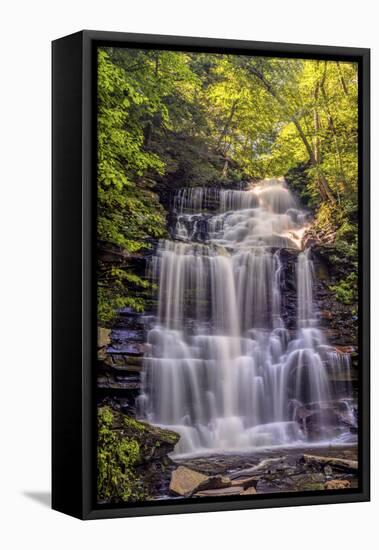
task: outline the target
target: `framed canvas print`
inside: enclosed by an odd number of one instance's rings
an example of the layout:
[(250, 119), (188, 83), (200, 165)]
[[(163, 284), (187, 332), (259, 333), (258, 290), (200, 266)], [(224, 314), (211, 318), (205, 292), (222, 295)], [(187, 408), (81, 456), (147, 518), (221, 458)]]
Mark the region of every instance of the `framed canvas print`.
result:
[(361, 501), (369, 500), (369, 50), (362, 49), (85, 31), (53, 41), (53, 508), (84, 519)]

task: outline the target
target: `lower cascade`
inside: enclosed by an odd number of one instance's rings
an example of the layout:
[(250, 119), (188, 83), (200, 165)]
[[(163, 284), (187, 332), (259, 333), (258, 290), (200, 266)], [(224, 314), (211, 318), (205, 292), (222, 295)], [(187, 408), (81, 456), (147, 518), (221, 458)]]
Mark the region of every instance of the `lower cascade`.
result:
[[(210, 191), (200, 188), (180, 190), (174, 200), (177, 218), (173, 239), (161, 241), (150, 266), (150, 275), (157, 285), (157, 315), (147, 337), (148, 350), (144, 357), (143, 389), (138, 401), (140, 416), (153, 424), (168, 427), (181, 435), (175, 450), (176, 455), (202, 453), (243, 451), (258, 447), (304, 445), (310, 442), (348, 441), (350, 434), (344, 423), (330, 418), (330, 402), (337, 402), (344, 414), (352, 415), (351, 403), (350, 356), (331, 347), (318, 323), (318, 317), (313, 298), (315, 277), (310, 249), (301, 250), (301, 241), (310, 219), (281, 178), (252, 184), (247, 189)], [(296, 258), (297, 328), (289, 330), (282, 319), (283, 281), (281, 251), (291, 249)], [(318, 424), (310, 432), (304, 410), (313, 412)], [(345, 381), (336, 388), (334, 381), (339, 378)]]

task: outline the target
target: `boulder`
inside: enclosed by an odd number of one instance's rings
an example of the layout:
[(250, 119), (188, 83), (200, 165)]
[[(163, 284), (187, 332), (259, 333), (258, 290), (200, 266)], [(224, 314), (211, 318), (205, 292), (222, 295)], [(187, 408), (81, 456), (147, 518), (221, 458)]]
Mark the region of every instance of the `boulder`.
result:
[(170, 491), (181, 496), (190, 496), (194, 493), (203, 492), (210, 490), (222, 490), (231, 486), (231, 481), (228, 477), (220, 475), (208, 476), (184, 466), (180, 466), (175, 470), (173, 471), (170, 484)]
[(337, 479), (328, 481), (324, 484), (324, 488), (328, 490), (334, 490), (345, 489), (350, 488), (351, 484), (349, 480), (340, 480)]
[[(112, 423), (110, 429), (121, 438), (126, 438), (137, 442), (139, 446), (139, 453), (140, 457), (138, 463), (141, 464), (160, 459), (173, 451), (176, 444), (180, 440), (180, 435), (173, 431), (148, 424), (123, 414), (121, 411), (111, 410), (112, 418)], [(106, 409), (110, 410), (110, 407), (103, 407), (98, 410)]]
[(205, 475), (190, 469), (184, 466), (180, 466), (172, 472), (170, 484), (169, 488), (171, 492), (177, 495), (184, 496), (189, 496), (196, 491), (198, 487), (208, 479)]

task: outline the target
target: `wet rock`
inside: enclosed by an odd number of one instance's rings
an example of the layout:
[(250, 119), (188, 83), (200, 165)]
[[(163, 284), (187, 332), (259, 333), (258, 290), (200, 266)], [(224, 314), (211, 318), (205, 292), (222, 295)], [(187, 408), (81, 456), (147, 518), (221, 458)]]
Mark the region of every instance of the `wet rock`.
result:
[[(314, 439), (320, 438), (325, 432), (325, 427), (328, 431), (330, 436), (337, 436), (340, 432), (341, 426), (346, 426), (355, 431), (357, 424), (357, 410), (356, 401), (352, 398), (338, 399), (322, 403), (311, 403), (307, 405), (302, 405), (298, 403), (293, 403), (293, 413), (295, 419), (306, 432), (308, 436)], [(343, 384), (343, 379), (339, 381)]]
[(308, 436), (310, 440), (316, 440), (320, 439), (325, 436), (325, 432), (328, 431), (329, 438), (337, 434), (338, 429), (339, 425), (339, 417), (337, 413), (332, 408), (328, 408), (313, 412), (305, 417), (305, 429)]
[(351, 487), (351, 482), (348, 480), (342, 480), (337, 479), (328, 481), (324, 484), (324, 488), (328, 490), (333, 490), (346, 489)]
[[(341, 433), (341, 429), (345, 431), (347, 427), (355, 431), (357, 424), (357, 412), (355, 399), (337, 399), (322, 403), (311, 403), (306, 405), (302, 405), (297, 402), (292, 402), (292, 411), (294, 418), (299, 424), (310, 440), (317, 441), (327, 437), (332, 438), (337, 436)], [(333, 378), (334, 385), (340, 384), (344, 385), (346, 381), (342, 378), (337, 381)]]

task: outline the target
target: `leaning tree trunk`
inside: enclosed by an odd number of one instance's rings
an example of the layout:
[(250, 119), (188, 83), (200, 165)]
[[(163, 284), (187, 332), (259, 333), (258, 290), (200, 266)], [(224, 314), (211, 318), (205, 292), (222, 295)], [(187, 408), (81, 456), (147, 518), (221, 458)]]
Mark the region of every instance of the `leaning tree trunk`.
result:
[(222, 173), (222, 177), (225, 178), (227, 177), (229, 163), (227, 158), (226, 157), (224, 164)]
[(342, 155), (337, 131), (335, 126), (333, 117), (331, 113), (328, 105), (329, 101), (325, 87), (325, 83), (327, 71), (327, 62), (325, 62), (323, 76), (320, 85), (320, 89), (327, 118), (328, 122), (328, 125), (333, 137), (340, 176), (344, 191), (347, 191), (347, 183), (342, 159)]
[(252, 66), (247, 67), (251, 73), (262, 83), (265, 88), (275, 99), (279, 103), (283, 110), (289, 117), (291, 121), (295, 126), (304, 145), (307, 151), (311, 165), (316, 169), (319, 192), (322, 198), (331, 202), (334, 203), (336, 199), (324, 173), (323, 172), (319, 162), (316, 157), (312, 146), (304, 132), (300, 123), (297, 117), (289, 112), (283, 99), (278, 95), (276, 91), (259, 70)]
[(220, 149), (223, 138), (227, 135), (228, 130), (230, 126), (236, 110), (238, 102), (238, 99), (237, 99), (233, 101), (231, 108), (230, 113), (222, 130), (218, 139), (217, 144), (217, 149)]
[(339, 78), (343, 92), (345, 96), (348, 96), (349, 94), (345, 79), (344, 78), (341, 67), (339, 62), (337, 60), (336, 65), (337, 63), (337, 69)]

